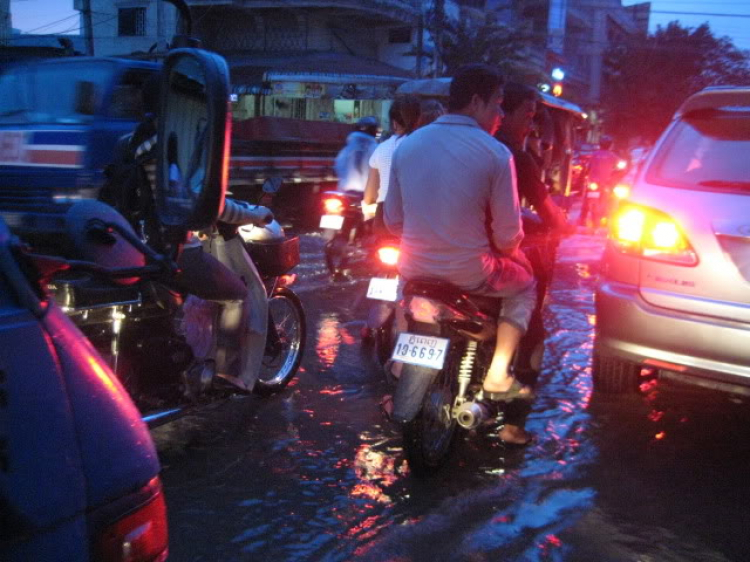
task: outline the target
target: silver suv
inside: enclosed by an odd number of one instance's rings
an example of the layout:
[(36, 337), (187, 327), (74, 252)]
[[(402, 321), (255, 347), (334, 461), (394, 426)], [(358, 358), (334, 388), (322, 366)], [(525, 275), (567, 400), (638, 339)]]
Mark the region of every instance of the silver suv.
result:
[(610, 222), (610, 233), (603, 259), (602, 276), (596, 292), (597, 318), (593, 373), (595, 389), (611, 394), (637, 390), (641, 367), (648, 367), (662, 378), (677, 379), (710, 388), (750, 395), (750, 86), (708, 88), (685, 100), (634, 179), (629, 198), (622, 203)]

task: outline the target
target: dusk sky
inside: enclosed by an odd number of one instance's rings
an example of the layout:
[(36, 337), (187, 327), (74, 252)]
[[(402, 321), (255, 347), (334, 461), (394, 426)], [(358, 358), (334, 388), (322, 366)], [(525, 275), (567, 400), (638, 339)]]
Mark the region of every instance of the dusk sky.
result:
[[(715, 35), (720, 36), (728, 35), (740, 49), (750, 49), (750, 0), (652, 0), (651, 30), (655, 29), (657, 24), (664, 24), (677, 19), (682, 25), (695, 27), (707, 21)], [(11, 0), (11, 7), (13, 27), (25, 32), (44, 33), (78, 33), (79, 27), (78, 12), (73, 9), (73, 0)], [(624, 0), (623, 4), (628, 5), (636, 3), (641, 0)], [(702, 15), (688, 16), (687, 12), (699, 13)], [(662, 13), (660, 12), (680, 12), (678, 13)], [(717, 14), (728, 14), (723, 17)]]

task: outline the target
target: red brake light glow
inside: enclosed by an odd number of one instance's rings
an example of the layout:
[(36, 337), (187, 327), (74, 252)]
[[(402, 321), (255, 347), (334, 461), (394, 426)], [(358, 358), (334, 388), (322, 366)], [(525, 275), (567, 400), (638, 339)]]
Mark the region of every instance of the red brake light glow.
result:
[(341, 200), (337, 198), (329, 198), (324, 200), (324, 206), (326, 213), (331, 214), (340, 214), (343, 210), (344, 206)]
[(697, 257), (677, 222), (665, 213), (647, 207), (632, 205), (624, 205), (617, 213), (611, 227), (611, 239), (618, 250), (629, 253), (639, 254), (646, 258), (673, 263), (680, 265), (693, 266), (698, 263)]
[(157, 476), (155, 485), (159, 487), (159, 492), (145, 504), (108, 527), (104, 532), (101, 538), (100, 547), (101, 559), (110, 562), (161, 562), (167, 559), (168, 553), (168, 539), (166, 509), (164, 498)]
[(628, 197), (630, 193), (630, 187), (625, 184), (618, 184), (613, 188), (613, 193), (617, 199), (624, 199)]
[(395, 266), (398, 262), (400, 252), (399, 248), (389, 246), (385, 246), (378, 249), (378, 255), (379, 259), (383, 264), (391, 266)]

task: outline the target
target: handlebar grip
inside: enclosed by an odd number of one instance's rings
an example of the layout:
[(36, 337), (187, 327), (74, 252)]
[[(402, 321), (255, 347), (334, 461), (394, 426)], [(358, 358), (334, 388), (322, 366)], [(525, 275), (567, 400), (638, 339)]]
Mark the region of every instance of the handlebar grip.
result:
[(239, 225), (245, 225), (250, 224), (260, 227), (264, 227), (269, 224), (274, 220), (274, 216), (271, 210), (266, 207), (260, 206), (251, 207), (249, 204), (232, 200), (226, 200), (225, 208), (219, 220), (225, 223)]

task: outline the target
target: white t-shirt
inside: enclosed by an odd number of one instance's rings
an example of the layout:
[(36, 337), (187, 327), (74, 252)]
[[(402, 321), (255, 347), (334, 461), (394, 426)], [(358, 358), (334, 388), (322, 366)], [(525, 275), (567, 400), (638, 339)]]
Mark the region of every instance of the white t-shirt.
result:
[(384, 201), (389, 187), (391, 164), (393, 154), (398, 146), (404, 138), (404, 136), (393, 135), (377, 146), (370, 158), (369, 163), (370, 167), (378, 170), (380, 177), (380, 184), (376, 201), (379, 203)]

